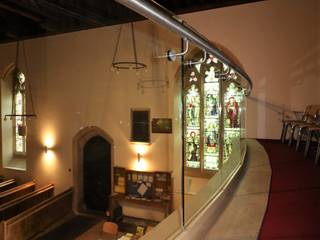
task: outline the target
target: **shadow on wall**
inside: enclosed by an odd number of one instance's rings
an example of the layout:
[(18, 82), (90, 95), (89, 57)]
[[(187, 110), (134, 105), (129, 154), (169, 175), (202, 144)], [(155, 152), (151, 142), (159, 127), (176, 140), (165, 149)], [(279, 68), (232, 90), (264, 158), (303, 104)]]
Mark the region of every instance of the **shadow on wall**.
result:
[(294, 111), (291, 109), (290, 109), (283, 104), (282, 106), (272, 103), (268, 102), (252, 96), (248, 96), (247, 98), (254, 102), (258, 107), (263, 107), (268, 109), (277, 114), (279, 118), (279, 120), (295, 118), (295, 111)]
[(320, 86), (319, 78), (320, 76), (320, 44), (307, 52), (302, 56), (297, 56), (291, 67), (290, 77), (291, 93), (292, 99), (291, 103), (292, 108), (296, 108), (300, 109), (306, 107), (302, 104), (315, 104), (319, 102), (319, 97), (318, 93)]

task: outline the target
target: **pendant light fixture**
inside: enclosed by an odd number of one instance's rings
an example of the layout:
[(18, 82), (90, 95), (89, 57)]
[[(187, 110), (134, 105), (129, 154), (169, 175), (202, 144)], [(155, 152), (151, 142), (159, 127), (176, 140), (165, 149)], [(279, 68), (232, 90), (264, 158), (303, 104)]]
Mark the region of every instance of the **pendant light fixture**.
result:
[(111, 66), (111, 70), (116, 70), (117, 74), (121, 70), (135, 70), (137, 71), (143, 69), (147, 67), (147, 65), (143, 63), (138, 61), (137, 51), (135, 37), (134, 27), (133, 23), (130, 23), (131, 35), (132, 44), (133, 52), (133, 59), (131, 60), (117, 60), (117, 58), (119, 50), (119, 45), (122, 32), (123, 25), (120, 26), (115, 49)]
[[(19, 122), (18, 129), (18, 134), (21, 136), (26, 136), (27, 132), (26, 119), (36, 117), (38, 116), (35, 114), (33, 101), (30, 82), (26, 77), (30, 77), (28, 66), (25, 49), (24, 43), (22, 43), (22, 46), (24, 62), (27, 74), (27, 76), (23, 73), (19, 67), (19, 57), (20, 57), (19, 53), (20, 47), (19, 41), (17, 41), (16, 50), (16, 54), (15, 65), (12, 71), (12, 101), (11, 114), (5, 114), (4, 121), (8, 118), (12, 119), (15, 118), (15, 121)], [(31, 104), (30, 109), (30, 113), (26, 113), (26, 107), (21, 109), (17, 109), (15, 104), (17, 99), (18, 94), (21, 99), (18, 100), (23, 101), (27, 101), (28, 96)]]
[[(140, 78), (138, 83), (137, 84), (137, 89), (143, 94), (146, 88), (147, 89), (159, 89), (163, 92), (169, 87), (169, 83), (167, 73), (168, 72), (166, 68), (167, 66), (167, 61), (163, 62), (163, 61), (159, 62), (159, 59), (152, 57), (151, 60), (151, 71), (149, 71), (149, 77), (141, 78)], [(156, 39), (159, 39), (156, 35), (155, 28), (153, 28), (151, 24), (150, 26), (151, 26), (150, 30), (151, 34), (151, 42), (152, 46), (156, 46)]]

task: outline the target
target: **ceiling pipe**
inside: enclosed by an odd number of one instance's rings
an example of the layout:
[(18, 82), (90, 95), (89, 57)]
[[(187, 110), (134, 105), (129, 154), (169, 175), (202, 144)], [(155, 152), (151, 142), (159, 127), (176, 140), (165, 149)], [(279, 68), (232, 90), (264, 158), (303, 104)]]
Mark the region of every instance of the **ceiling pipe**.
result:
[(233, 69), (244, 78), (247, 82), (249, 87), (246, 92), (246, 96), (250, 95), (253, 85), (251, 80), (247, 73), (243, 69), (228, 58), (224, 54), (221, 50), (220, 50), (212, 43), (206, 38), (195, 30), (188, 26), (180, 19), (175, 15), (157, 3), (151, 0), (114, 0), (123, 5), (154, 22), (159, 24), (178, 34), (192, 42), (200, 48), (205, 49), (208, 53), (213, 55), (221, 61), (229, 66)]

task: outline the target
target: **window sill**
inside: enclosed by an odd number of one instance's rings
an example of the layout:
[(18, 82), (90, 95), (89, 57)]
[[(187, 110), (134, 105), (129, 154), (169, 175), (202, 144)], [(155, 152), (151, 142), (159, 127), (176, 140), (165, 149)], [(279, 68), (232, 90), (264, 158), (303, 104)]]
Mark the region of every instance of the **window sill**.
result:
[(19, 171), (26, 171), (26, 158), (22, 158), (20, 155), (19, 157), (15, 157), (4, 165), (4, 169), (7, 169)]
[(19, 171), (26, 171), (26, 168), (15, 167), (11, 166), (5, 166), (4, 169), (14, 170)]

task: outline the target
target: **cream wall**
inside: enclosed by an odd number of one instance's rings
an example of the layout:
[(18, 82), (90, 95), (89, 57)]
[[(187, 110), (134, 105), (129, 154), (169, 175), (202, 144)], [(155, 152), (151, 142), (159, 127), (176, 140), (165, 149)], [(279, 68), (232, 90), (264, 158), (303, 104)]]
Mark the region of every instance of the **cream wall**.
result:
[(319, 71), (320, 66), (319, 59), (320, 30), (319, 13), (319, 0), (313, 0), (303, 1), (299, 0), (270, 0), (225, 8), (216, 9), (183, 15), (183, 19), (209, 39), (225, 46), (239, 59), (244, 68), (253, 80), (254, 88), (252, 94), (247, 103), (247, 136), (254, 138), (267, 138), (276, 139), (280, 137), (282, 109), (303, 110), (307, 104), (319, 103)]
[[(7, 176), (20, 176), (21, 180), (34, 179), (41, 185), (51, 182), (56, 185), (56, 192), (60, 192), (73, 184), (72, 161), (72, 138), (82, 128), (88, 126), (97, 126), (103, 129), (114, 141), (114, 161), (116, 165), (136, 170), (137, 157), (134, 145), (130, 143), (130, 108), (151, 109), (151, 118), (170, 118), (173, 110), (169, 110), (168, 97), (175, 82), (175, 68), (164, 60), (160, 60), (155, 63), (151, 63), (153, 51), (163, 51), (167, 45), (179, 43), (178, 38), (169, 35), (165, 30), (157, 28), (145, 21), (136, 24), (136, 39), (139, 59), (148, 65), (148, 69), (137, 75), (131, 71), (112, 72), (110, 68), (119, 26), (108, 27), (24, 41), (30, 70), (30, 77), (35, 107), (38, 118), (28, 121), (28, 147), (27, 172), (3, 169), (2, 172)], [(151, 134), (151, 145), (147, 146), (147, 150), (142, 160), (146, 165), (139, 170), (160, 171), (167, 171), (172, 169), (169, 159), (168, 142), (172, 135), (166, 134)], [(145, 89), (143, 92), (136, 87), (140, 78), (144, 79), (150, 78), (165, 79), (170, 81), (169, 89)], [(127, 25), (122, 32), (118, 56), (117, 60), (123, 60), (126, 54), (133, 55), (129, 29)], [(15, 44), (0, 45), (1, 56), (6, 56), (0, 59), (0, 69), (4, 68), (7, 64), (14, 61), (15, 49)], [(48, 158), (44, 153), (44, 144), (52, 148), (52, 157)], [(154, 40), (151, 35), (155, 35)], [(7, 113), (3, 112), (2, 116)]]

